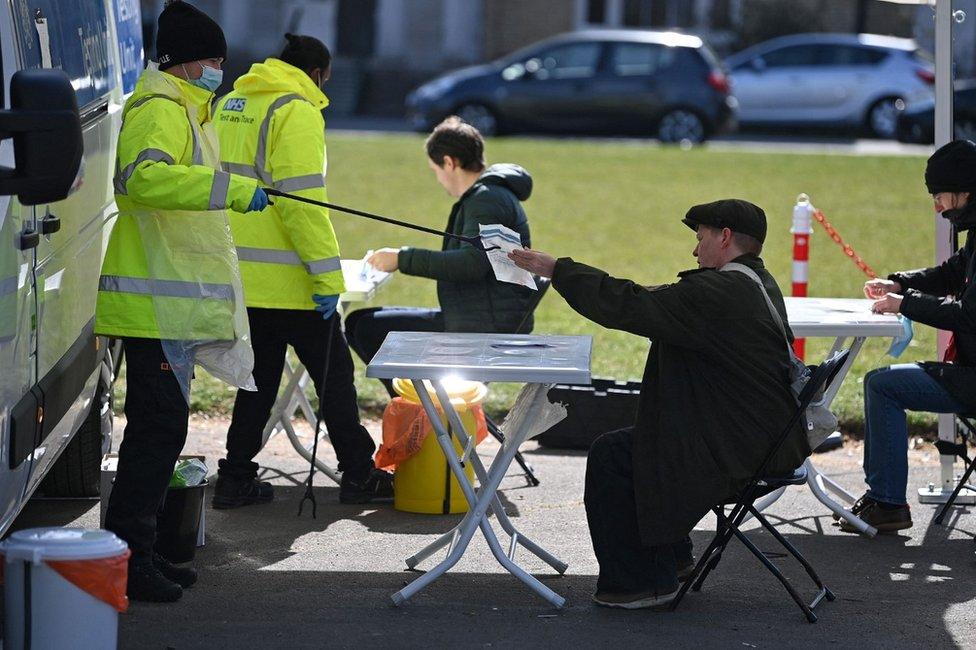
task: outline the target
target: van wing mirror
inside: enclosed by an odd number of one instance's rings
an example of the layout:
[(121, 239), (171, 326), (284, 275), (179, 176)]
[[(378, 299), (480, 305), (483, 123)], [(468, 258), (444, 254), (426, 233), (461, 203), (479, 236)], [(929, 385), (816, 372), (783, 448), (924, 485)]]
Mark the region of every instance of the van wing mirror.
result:
[(15, 168), (0, 167), (0, 196), (16, 195), (23, 205), (34, 205), (60, 201), (67, 197), (77, 176), (83, 153), (83, 140), (76, 96), (68, 77), (63, 71), (55, 69), (20, 70), (12, 76), (10, 87), (10, 110), (0, 111), (0, 139), (13, 138)]

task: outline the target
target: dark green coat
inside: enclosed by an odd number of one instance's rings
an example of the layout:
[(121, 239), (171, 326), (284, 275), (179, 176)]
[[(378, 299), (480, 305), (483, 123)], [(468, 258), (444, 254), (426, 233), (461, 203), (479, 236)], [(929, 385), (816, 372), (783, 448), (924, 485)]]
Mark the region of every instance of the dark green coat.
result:
[[(401, 249), (398, 258), (398, 269), (405, 274), (430, 278), (437, 281), (438, 301), (444, 316), (446, 330), (460, 332), (515, 332), (530, 308), (535, 292), (519, 285), (496, 281), (486, 254), (470, 245), (451, 238), (444, 238), (441, 251), (412, 248)], [(519, 233), (525, 246), (530, 246), (529, 228), (526, 215), (520, 202), (528, 199), (532, 190), (532, 177), (517, 164), (497, 164), (488, 168), (453, 207), (445, 230), (455, 235), (479, 236), (479, 225), (501, 224)], [(533, 322), (530, 314), (522, 329), (523, 334), (531, 331)]]
[[(600, 270), (563, 258), (556, 263), (552, 285), (578, 313), (602, 325), (651, 339), (633, 437), (633, 470), (640, 531), (644, 545), (668, 544), (682, 540), (713, 505), (736, 494), (755, 473), (793, 413), (797, 403), (788, 385), (789, 361), (783, 336), (771, 317), (760, 289), (745, 274), (704, 269), (684, 271), (675, 284), (647, 287), (612, 277)], [(799, 423), (773, 462), (772, 471), (785, 475), (800, 465), (811, 450)], [(786, 315), (781, 293), (757, 256), (745, 255), (735, 260), (756, 270), (785, 323)]]

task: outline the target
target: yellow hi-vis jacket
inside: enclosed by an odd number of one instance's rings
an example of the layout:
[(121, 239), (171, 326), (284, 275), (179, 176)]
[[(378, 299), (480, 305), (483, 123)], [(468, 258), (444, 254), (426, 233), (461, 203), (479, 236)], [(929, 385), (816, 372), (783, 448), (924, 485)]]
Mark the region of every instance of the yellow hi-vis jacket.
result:
[[(270, 57), (262, 63), (256, 63), (234, 83), (234, 91), (218, 101), (215, 118), (224, 170), (258, 179), (263, 185), (319, 201), (327, 201), (325, 185), (326, 155), (322, 109), (328, 105), (328, 99), (303, 70)], [(246, 303), (249, 307), (281, 309), (314, 309), (313, 294), (334, 295), (344, 291), (338, 245), (327, 209), (278, 197), (273, 205), (259, 214), (229, 214), (240, 264)]]
[(233, 340), (242, 334), (235, 331), (235, 318), (244, 315), (237, 262), (225, 209), (246, 210), (258, 184), (252, 179), (219, 171), (219, 154), (210, 111), (211, 92), (151, 67), (143, 73), (123, 111), (123, 123), (118, 142), (114, 188), (119, 214), (110, 238), (102, 268), (97, 299), (95, 332), (103, 335), (186, 340)]

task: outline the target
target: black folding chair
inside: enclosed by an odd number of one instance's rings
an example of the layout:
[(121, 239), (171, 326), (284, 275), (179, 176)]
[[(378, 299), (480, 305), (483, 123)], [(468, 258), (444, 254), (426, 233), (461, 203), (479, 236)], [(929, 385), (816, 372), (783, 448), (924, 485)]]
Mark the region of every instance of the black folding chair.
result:
[[(782, 584), (810, 622), (816, 622), (817, 617), (812, 610), (817, 607), (824, 598), (832, 602), (836, 597), (824, 584), (810, 564), (790, 542), (777, 531), (754, 505), (756, 500), (777, 489), (791, 485), (801, 485), (807, 482), (807, 472), (802, 465), (789, 476), (767, 476), (768, 466), (799, 420), (803, 422), (803, 414), (817, 393), (829, 386), (848, 357), (849, 350), (838, 351), (814, 370), (810, 379), (798, 398), (798, 407), (759, 469), (734, 502), (718, 504), (712, 508), (718, 518), (716, 534), (696, 565), (691, 575), (682, 585), (669, 607), (671, 611), (675, 610), (689, 588), (699, 591), (710, 572), (715, 568), (732, 537), (738, 538)], [(818, 589), (818, 594), (808, 606), (774, 563), (739, 528), (749, 514), (755, 518), (804, 568)], [(733, 506), (731, 512), (727, 515), (724, 508), (729, 505)]]
[(933, 522), (941, 525), (947, 512), (964, 488), (976, 492), (976, 487), (969, 483), (970, 478), (976, 468), (976, 457), (970, 458), (967, 451), (967, 444), (976, 445), (976, 426), (974, 422), (976, 414), (956, 414), (958, 425), (957, 430), (960, 442), (940, 440), (935, 443), (940, 455), (958, 456), (963, 462), (965, 470), (951, 495), (942, 506)]
[[(534, 276), (537, 286), (537, 291), (514, 333), (518, 334), (522, 332), (529, 318), (534, 312), (551, 285), (551, 279)], [(526, 461), (519, 451), (515, 456), (515, 460), (523, 471), (529, 486), (534, 487), (540, 485), (540, 480), (535, 476), (533, 468)], [(488, 431), (499, 443), (504, 443), (505, 438), (498, 426), (486, 414), (485, 418)]]

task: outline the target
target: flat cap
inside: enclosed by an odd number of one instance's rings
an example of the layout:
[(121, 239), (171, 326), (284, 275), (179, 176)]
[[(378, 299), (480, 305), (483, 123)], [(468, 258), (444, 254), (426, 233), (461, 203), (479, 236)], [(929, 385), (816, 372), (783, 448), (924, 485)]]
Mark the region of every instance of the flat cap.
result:
[(761, 208), (750, 202), (738, 199), (725, 199), (691, 207), (682, 221), (689, 227), (695, 231), (700, 224), (717, 228), (728, 228), (732, 231), (751, 236), (761, 243), (765, 240), (767, 229), (766, 215)]

